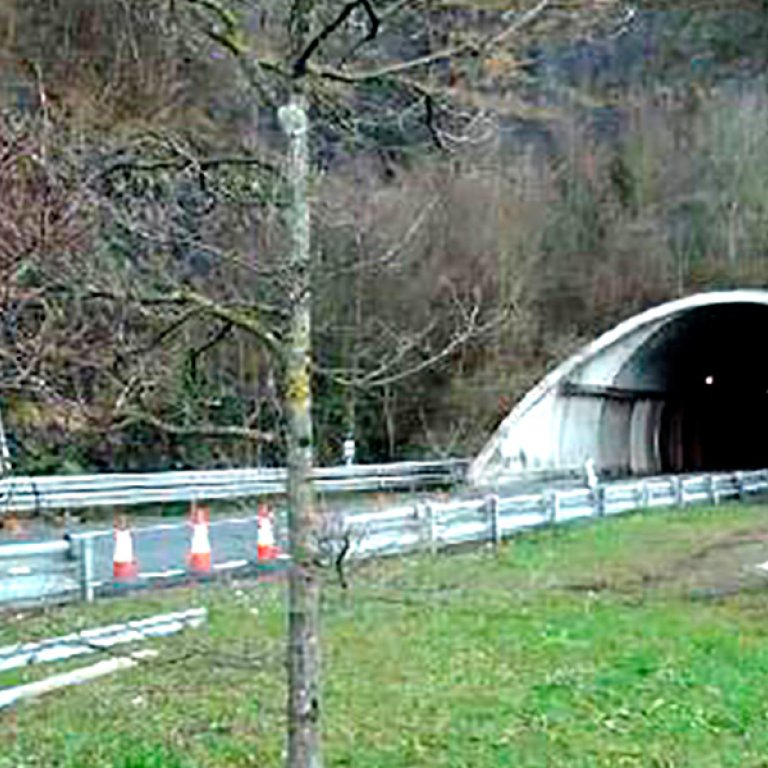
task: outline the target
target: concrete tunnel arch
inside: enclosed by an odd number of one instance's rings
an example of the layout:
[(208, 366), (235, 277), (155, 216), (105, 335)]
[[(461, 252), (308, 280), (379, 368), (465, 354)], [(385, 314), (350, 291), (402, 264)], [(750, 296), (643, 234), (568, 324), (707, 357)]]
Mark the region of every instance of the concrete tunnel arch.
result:
[(588, 344), (545, 376), (512, 410), (470, 466), (469, 481), (476, 485), (495, 485), (533, 470), (580, 471), (589, 457), (601, 473), (616, 476), (768, 467), (768, 358), (765, 341), (768, 329), (768, 290), (735, 290), (698, 294), (652, 308), (626, 320)]

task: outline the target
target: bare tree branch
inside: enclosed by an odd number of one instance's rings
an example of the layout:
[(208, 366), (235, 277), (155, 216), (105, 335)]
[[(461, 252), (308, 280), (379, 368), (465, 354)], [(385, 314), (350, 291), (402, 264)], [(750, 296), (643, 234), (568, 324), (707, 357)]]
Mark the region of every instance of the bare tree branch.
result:
[(113, 429), (123, 429), (133, 424), (145, 423), (161, 431), (171, 435), (184, 437), (195, 436), (217, 438), (224, 438), (243, 439), (258, 442), (274, 443), (278, 438), (274, 433), (233, 425), (212, 425), (208, 424), (186, 425), (180, 425), (169, 422), (144, 411), (127, 409), (122, 420), (113, 424)]
[(509, 306), (488, 322), (481, 325), (476, 324), (480, 308), (476, 306), (465, 314), (465, 326), (454, 334), (451, 339), (438, 350), (412, 365), (397, 369), (397, 365), (416, 346), (411, 342), (406, 343), (390, 358), (386, 360), (376, 369), (354, 378), (345, 377), (338, 371), (316, 367), (314, 372), (328, 376), (336, 383), (342, 386), (364, 389), (381, 388), (403, 380), (431, 368), (451, 355), (470, 341), (502, 326), (512, 318), (513, 308)]
[(482, 56), (539, 18), (550, 6), (552, 0), (540, 0), (537, 4), (517, 17), (500, 32), (488, 35), (479, 41), (468, 41), (459, 45), (446, 47), (440, 50), (410, 60), (395, 62), (375, 69), (358, 71), (347, 71), (324, 66), (314, 67), (307, 63), (307, 71), (316, 76), (351, 84), (394, 76), (441, 61), (469, 55)]
[[(166, 294), (123, 294), (97, 289), (88, 290), (77, 294), (78, 298), (86, 300), (106, 300), (114, 303), (135, 304), (146, 306), (177, 306), (192, 305), (199, 310), (213, 317), (223, 320), (230, 325), (242, 329), (258, 338), (281, 360), (284, 355), (284, 345), (275, 333), (256, 316), (261, 313), (258, 304), (230, 304), (218, 301), (189, 288), (183, 288)], [(72, 291), (64, 285), (47, 291), (50, 295), (72, 295)]]
[(129, 349), (126, 354), (145, 354), (156, 348), (182, 328), (185, 324), (196, 316), (200, 311), (197, 307), (193, 307), (184, 311), (179, 317), (175, 318), (172, 322), (145, 345)]
[(97, 177), (106, 177), (123, 170), (136, 171), (183, 170), (193, 167), (204, 171), (213, 168), (223, 166), (252, 166), (257, 167), (276, 175), (280, 174), (279, 167), (264, 158), (245, 155), (222, 155), (199, 158), (188, 156), (178, 159), (141, 160), (137, 158), (121, 158), (113, 161), (98, 172)]
[(273, 331), (256, 317), (257, 307), (233, 307), (218, 302), (198, 292), (187, 289), (180, 292), (181, 301), (190, 303), (200, 308), (209, 314), (225, 321), (252, 334), (261, 340), (280, 361), (284, 360), (286, 352), (286, 347)]
[[(417, 5), (422, 3), (426, 0), (395, 0), (391, 5), (378, 12), (378, 21), (379, 23), (377, 33), (383, 28), (384, 22), (405, 8), (410, 5)], [(376, 38), (367, 36), (354, 44), (346, 53), (342, 58), (342, 64), (368, 42)]]
[(323, 28), (309, 43), (293, 64), (293, 77), (303, 77), (307, 71), (307, 65), (310, 58), (325, 40), (329, 38), (352, 14), (356, 9), (362, 7), (366, 12), (368, 19), (368, 30), (362, 41), (369, 41), (376, 37), (379, 26), (379, 20), (369, 0), (355, 0), (345, 5), (335, 19)]

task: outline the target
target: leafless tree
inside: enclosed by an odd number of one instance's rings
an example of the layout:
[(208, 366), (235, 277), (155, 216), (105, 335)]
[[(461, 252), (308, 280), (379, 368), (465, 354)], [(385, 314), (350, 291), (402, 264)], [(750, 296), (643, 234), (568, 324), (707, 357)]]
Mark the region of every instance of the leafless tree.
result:
[[(19, 365), (24, 355), (14, 354), (15, 377), (36, 375), (40, 387), (50, 387), (54, 375), (37, 375), (51, 349), (49, 323), (62, 318), (78, 335), (78, 349), (99, 349), (98, 362), (86, 359), (77, 366), (89, 376), (61, 378), (71, 397), (85, 404), (96, 386), (108, 390), (103, 418), (111, 425), (145, 424), (171, 435), (204, 434), (260, 441), (275, 440), (274, 431), (257, 428), (248, 413), (238, 425), (210, 417), (215, 408), (202, 392), (192, 412), (188, 402), (169, 403), (164, 385), (170, 370), (199, 368), (203, 357), (245, 336), (282, 381), (278, 386), (288, 452), (292, 547), (288, 766), (321, 768), (318, 517), (309, 476), (314, 456), (310, 375), (321, 375), (356, 390), (388, 387), (452, 357), (473, 338), (491, 331), (508, 316), (508, 307), (492, 317), (482, 313), (482, 293), (462, 290), (446, 273), (434, 298), (440, 313), (413, 314), (422, 322), (405, 329), (384, 314), (375, 320), (366, 339), (358, 339), (344, 366), (323, 365), (314, 353), (311, 325), (314, 279), (322, 281), (310, 240), (306, 104), (313, 117), (314, 136), (345, 135), (352, 146), (381, 152), (383, 172), (388, 161), (380, 143), (383, 129), (450, 153), (481, 144), (494, 134), (493, 113), (524, 109), (511, 94), (526, 72), (529, 41), (607, 25), (619, 2), (586, 0), (565, 5), (539, 0), (498, 11), (415, 0), (264, 3), (217, 0), (185, 0), (169, 4), (153, 3), (142, 21), (138, 3), (125, 3), (129, 32), (110, 27), (132, 67), (115, 64), (107, 49), (98, 52), (126, 103), (146, 89), (168, 96), (175, 83), (157, 82), (145, 60), (172, 53), (205, 62), (204, 72), (226, 69), (241, 92), (245, 123), (254, 119), (256, 105), (283, 106), (282, 125), (289, 139), (288, 164), (277, 159), (274, 142), (235, 141), (236, 130), (215, 132), (213, 122), (200, 117), (197, 132), (168, 127), (169, 106), (154, 98), (146, 113), (151, 122), (112, 147), (99, 146), (100, 162), (81, 180), (85, 203), (76, 213), (46, 207), (37, 247), (46, 260), (61, 250), (47, 240), (53, 220), (56, 232), (67, 232), (69, 217), (87, 229), (97, 225), (101, 242), (70, 256), (61, 275), (48, 262), (29, 297), (32, 365)], [(379, 271), (396, 262), (430, 215), (429, 203), (397, 235), (364, 244), (334, 267), (354, 276), (371, 260)], [(74, 5), (62, 18), (48, 19), (45, 3), (32, 3), (30, 12), (60, 26), (74, 50), (83, 50), (101, 11), (94, 4)], [(165, 48), (146, 32), (148, 18), (166, 32)], [(26, 240), (22, 236), (7, 261), (18, 272)], [(36, 79), (43, 84), (51, 67), (40, 48)], [(75, 79), (79, 65), (97, 77), (98, 71), (72, 57), (66, 67)], [(12, 221), (24, 220), (21, 203)], [(183, 114), (183, 97), (171, 103)], [(274, 211), (288, 214), (283, 226)], [(47, 187), (40, 198), (48, 205)]]

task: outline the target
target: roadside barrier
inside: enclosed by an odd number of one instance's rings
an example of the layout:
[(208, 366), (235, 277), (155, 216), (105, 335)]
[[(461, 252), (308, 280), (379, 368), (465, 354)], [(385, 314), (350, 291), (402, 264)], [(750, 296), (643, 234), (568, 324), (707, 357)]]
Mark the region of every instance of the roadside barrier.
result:
[[(11, 476), (0, 479), (0, 513), (95, 507), (127, 506), (152, 503), (211, 501), (217, 499), (253, 498), (285, 494), (287, 471), (283, 468), (243, 468), (238, 469), (49, 476)], [(453, 486), (463, 481), (469, 462), (463, 459), (436, 460), (333, 467), (314, 467), (312, 474), (316, 488), (322, 493), (339, 493), (357, 491), (405, 491), (428, 488)]]
[(187, 610), (156, 615), (149, 617), (85, 630), (36, 642), (17, 643), (0, 648), (0, 672), (35, 665), (48, 663), (109, 650), (116, 646), (174, 634), (187, 627), (198, 627), (205, 621), (207, 613), (206, 608), (193, 608)]
[(641, 510), (708, 503), (715, 504), (728, 499), (745, 500), (754, 495), (768, 493), (768, 469), (688, 475), (673, 475), (626, 479), (603, 483), (592, 489), (585, 486), (545, 488), (535, 493), (506, 495), (503, 488), (490, 489), (483, 495), (467, 498), (432, 499), (394, 506), (382, 511), (346, 515), (343, 525), (349, 547), (348, 558), (367, 558), (421, 551), (432, 553), (461, 544), (487, 542), (493, 546), (519, 531)]
[(152, 649), (145, 649), (122, 656), (114, 657), (100, 661), (92, 665), (58, 674), (39, 681), (0, 690), (0, 709), (8, 707), (25, 699), (35, 698), (62, 688), (80, 684), (123, 670), (133, 668), (139, 663), (158, 656), (158, 652)]
[[(423, 499), (372, 511), (340, 513), (323, 548), (331, 561), (339, 557), (368, 558), (422, 551), (431, 553), (460, 544), (486, 542), (494, 546), (518, 531), (590, 518), (598, 518), (635, 510), (706, 503), (715, 504), (727, 499), (745, 500), (756, 493), (768, 494), (768, 470), (663, 476), (611, 481), (592, 489), (582, 486), (546, 488), (534, 493), (513, 494), (500, 487), (472, 497)], [(70, 599), (78, 594), (87, 601), (112, 581), (105, 571), (109, 556), (103, 548), (111, 531), (94, 531), (62, 541), (0, 545), (0, 603), (30, 602), (35, 599)], [(205, 555), (209, 527), (216, 530), (219, 542), (227, 528), (238, 532), (229, 536), (229, 548), (218, 555), (230, 558), (210, 565), (211, 575), (254, 566), (254, 541), (259, 564), (269, 564), (285, 556), (276, 542), (274, 515), (265, 505), (256, 516), (208, 521), (198, 534), (201, 555)], [(188, 575), (183, 566), (187, 549), (188, 523), (173, 522), (142, 527), (126, 532), (147, 544), (151, 542), (165, 553), (176, 547), (172, 566), (158, 571), (137, 573), (137, 584), (168, 583)], [(127, 571), (135, 560), (132, 540), (123, 534), (121, 547), (115, 528), (115, 555), (122, 546), (119, 566)]]
[(201, 607), (168, 614), (163, 614), (119, 624), (96, 628), (32, 643), (20, 643), (0, 648), (0, 671), (10, 670), (31, 665), (60, 661), (87, 654), (100, 653), (109, 654), (108, 658), (87, 666), (77, 668), (34, 682), (0, 689), (0, 711), (23, 700), (33, 698), (68, 686), (81, 684), (118, 671), (135, 667), (139, 663), (155, 658), (159, 655), (159, 650), (151, 648), (125, 652), (120, 656), (115, 655), (112, 650), (115, 646), (176, 634), (186, 628), (197, 628), (206, 620), (206, 610)]
[(0, 604), (8, 603), (21, 604), (37, 602), (43, 600), (56, 600), (76, 598), (82, 582), (81, 566), (84, 561), (75, 559), (75, 545), (69, 538), (59, 540), (30, 543), (13, 543), (0, 546)]

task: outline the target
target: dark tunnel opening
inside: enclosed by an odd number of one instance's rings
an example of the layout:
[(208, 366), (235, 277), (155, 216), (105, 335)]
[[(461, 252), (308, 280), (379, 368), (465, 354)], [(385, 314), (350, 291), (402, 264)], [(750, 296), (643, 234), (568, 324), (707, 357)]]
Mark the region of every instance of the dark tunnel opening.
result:
[(762, 341), (768, 325), (768, 307), (755, 304), (726, 304), (689, 310), (666, 324), (635, 353), (619, 375), (616, 384), (652, 393), (664, 400), (657, 434), (660, 466), (662, 472), (684, 472), (763, 468), (768, 466), (768, 365)]
[(663, 412), (660, 435), (661, 467), (663, 472), (682, 472), (764, 468), (768, 463), (768, 453), (764, 439), (754, 425), (758, 421), (764, 425), (768, 416), (765, 400), (746, 398), (735, 404), (726, 397), (722, 395), (669, 401)]

